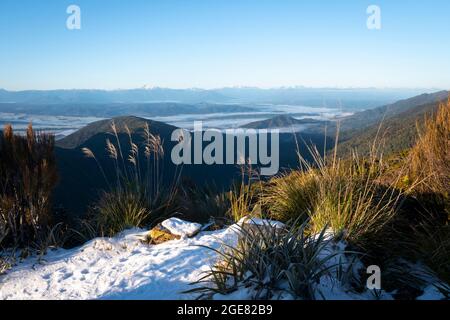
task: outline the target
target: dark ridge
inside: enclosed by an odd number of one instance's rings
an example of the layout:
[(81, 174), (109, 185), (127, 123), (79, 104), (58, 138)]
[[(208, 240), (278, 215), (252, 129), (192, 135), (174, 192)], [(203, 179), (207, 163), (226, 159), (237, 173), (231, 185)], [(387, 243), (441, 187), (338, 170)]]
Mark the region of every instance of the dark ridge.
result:
[(297, 125), (312, 124), (322, 123), (322, 121), (308, 118), (306, 119), (296, 119), (293, 117), (286, 115), (280, 115), (270, 119), (252, 122), (241, 126), (241, 128), (265, 129), (278, 128), (284, 128), (293, 126)]
[(118, 133), (126, 134), (126, 126), (134, 134), (143, 134), (145, 128), (147, 124), (150, 128), (150, 132), (154, 134), (167, 135), (177, 128), (165, 123), (132, 116), (122, 116), (111, 119), (94, 122), (66, 137), (57, 142), (57, 146), (61, 148), (70, 149), (78, 148), (90, 139), (99, 134), (109, 134), (113, 132), (111, 126), (113, 122), (115, 123)]

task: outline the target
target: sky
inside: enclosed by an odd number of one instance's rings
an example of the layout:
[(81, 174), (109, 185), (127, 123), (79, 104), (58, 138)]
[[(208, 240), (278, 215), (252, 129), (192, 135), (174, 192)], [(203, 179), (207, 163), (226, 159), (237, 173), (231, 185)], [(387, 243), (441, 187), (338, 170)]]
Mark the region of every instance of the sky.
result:
[[(0, 87), (10, 90), (47, 89), (122, 89), (143, 87), (198, 88), (212, 88), (236, 86), (272, 87), (289, 86), (328, 87), (427, 88), (450, 89), (450, 18), (450, 0), (341, 0), (112, 0), (0, 0)], [(81, 8), (81, 30), (70, 30), (66, 27), (67, 7), (73, 3)], [(381, 30), (367, 29), (367, 7), (376, 4), (381, 10)]]

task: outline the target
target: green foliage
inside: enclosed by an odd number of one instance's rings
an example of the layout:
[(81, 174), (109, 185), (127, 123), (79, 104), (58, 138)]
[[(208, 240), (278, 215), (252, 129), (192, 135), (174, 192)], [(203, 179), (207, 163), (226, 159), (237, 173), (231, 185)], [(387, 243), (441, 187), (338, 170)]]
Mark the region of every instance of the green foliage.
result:
[(12, 268), (13, 264), (15, 263), (15, 259), (13, 255), (7, 256), (5, 254), (1, 254), (0, 257), (0, 276), (4, 274), (7, 271)]
[(397, 212), (397, 205), (401, 194), (391, 187), (382, 187), (377, 181), (381, 174), (379, 164), (373, 160), (368, 163), (354, 160), (353, 163), (336, 162), (335, 166), (322, 168), (318, 171), (320, 176), (318, 197), (311, 218), (311, 231), (316, 233), (328, 224), (335, 234), (343, 234), (346, 240), (353, 241), (360, 240), (370, 234), (378, 234), (393, 219)]

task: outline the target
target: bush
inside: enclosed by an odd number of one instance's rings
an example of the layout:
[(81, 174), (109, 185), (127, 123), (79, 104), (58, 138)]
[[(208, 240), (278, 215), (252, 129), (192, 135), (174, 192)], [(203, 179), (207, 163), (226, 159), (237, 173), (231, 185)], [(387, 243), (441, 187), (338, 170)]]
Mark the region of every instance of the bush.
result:
[(25, 136), (15, 135), (9, 124), (0, 135), (0, 238), (5, 246), (26, 247), (33, 246), (47, 235), (51, 227), (52, 214), (51, 195), (57, 181), (57, 170), (54, 153), (54, 135), (34, 132), (30, 123)]

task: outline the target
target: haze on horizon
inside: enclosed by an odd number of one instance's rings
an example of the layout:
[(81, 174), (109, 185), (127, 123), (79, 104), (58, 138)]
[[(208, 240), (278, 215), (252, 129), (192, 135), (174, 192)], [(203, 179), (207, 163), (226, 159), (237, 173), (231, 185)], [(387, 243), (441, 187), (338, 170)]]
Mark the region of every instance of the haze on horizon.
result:
[[(188, 88), (210, 89), (241, 86), (267, 88), (305, 86), (311, 88), (450, 88), (450, 43), (446, 40), (450, 26), (447, 14), (450, 9), (450, 3), (446, 0), (396, 2), (383, 0), (377, 1), (355, 0), (338, 3), (332, 0), (312, 1), (284, 0), (219, 0), (215, 1), (191, 0), (133, 0), (126, 4), (118, 0), (56, 0), (1, 0), (0, 5), (0, 87), (8, 90), (99, 89), (107, 90), (141, 88), (145, 86), (181, 89)], [(376, 3), (381, 9), (382, 29), (370, 30), (366, 27), (367, 7)], [(81, 30), (66, 29), (67, 7), (76, 3), (81, 9)]]

